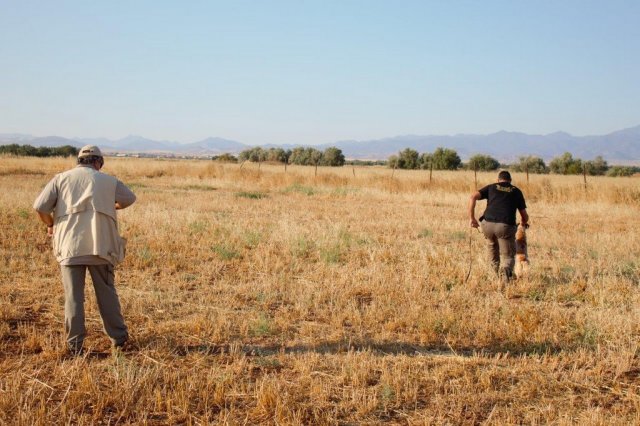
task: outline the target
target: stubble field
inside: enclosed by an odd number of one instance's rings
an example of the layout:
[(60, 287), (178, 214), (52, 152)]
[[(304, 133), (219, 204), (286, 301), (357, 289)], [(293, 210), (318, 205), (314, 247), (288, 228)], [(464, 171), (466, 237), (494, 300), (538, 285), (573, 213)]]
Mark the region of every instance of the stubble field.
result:
[[(30, 205), (50, 177), (73, 166), (73, 159), (0, 158), (0, 424), (373, 424), (387, 422), (402, 424), (628, 424), (640, 422), (640, 309), (640, 238), (637, 230), (640, 205), (639, 178), (589, 178), (586, 190), (580, 177), (532, 175), (528, 184), (523, 175), (514, 174), (514, 184), (524, 190), (531, 219), (529, 234), (530, 275), (501, 291), (484, 260), (484, 237), (468, 228), (467, 200), (474, 187), (473, 172), (435, 172), (430, 183), (428, 171), (395, 171), (379, 168), (320, 168), (316, 177), (312, 168), (225, 164), (203, 161), (106, 158), (104, 171), (126, 182), (138, 196), (137, 204), (118, 213), (121, 234), (128, 239), (127, 258), (117, 269), (116, 284), (136, 350), (113, 355), (102, 328), (89, 278), (87, 288), (87, 354), (76, 359), (64, 355), (62, 282), (45, 230)], [(479, 186), (495, 181), (495, 173), (480, 173)]]

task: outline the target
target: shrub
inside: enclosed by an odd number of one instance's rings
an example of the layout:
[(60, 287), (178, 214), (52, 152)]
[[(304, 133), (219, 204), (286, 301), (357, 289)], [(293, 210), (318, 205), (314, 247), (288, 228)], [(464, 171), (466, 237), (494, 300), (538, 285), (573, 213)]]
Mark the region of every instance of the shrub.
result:
[(528, 155), (530, 156), (523, 156), (519, 157), (518, 162), (511, 166), (513, 171), (518, 172), (527, 172), (537, 174), (545, 174), (549, 172), (549, 170), (545, 163), (543, 159), (537, 156)]
[(260, 199), (265, 198), (268, 196), (266, 194), (259, 192), (242, 191), (236, 193), (236, 197), (242, 198), (255, 199)]
[(585, 173), (591, 175), (602, 175), (606, 174), (609, 167), (606, 161), (602, 156), (597, 156), (594, 160), (588, 161), (584, 161), (580, 159), (574, 159), (571, 153), (565, 152), (563, 155), (555, 158), (550, 162), (550, 168), (553, 173), (562, 174), (580, 174)]
[(424, 153), (421, 155), (416, 151), (410, 148), (406, 148), (397, 155), (393, 155), (389, 157), (387, 163), (390, 168), (409, 169), (428, 169), (432, 167), (437, 170), (455, 170), (459, 168), (461, 164), (461, 160), (456, 151), (451, 149), (438, 147), (433, 153)]
[(325, 166), (329, 166), (336, 167), (343, 166), (345, 163), (345, 158), (341, 150), (335, 147), (328, 147), (324, 152), (322, 158), (321, 164)]
[(640, 168), (636, 167), (624, 166), (613, 166), (609, 168), (606, 174), (607, 176), (616, 177), (622, 177), (631, 176), (636, 173), (640, 172)]
[(255, 147), (245, 150), (240, 153), (238, 157), (240, 161), (246, 161), (259, 162), (264, 160), (264, 153), (261, 147)]
[(492, 171), (496, 170), (500, 167), (500, 163), (494, 158), (488, 155), (477, 154), (470, 158), (467, 167), (472, 170), (487, 171)]
[(433, 168), (437, 170), (455, 170), (459, 168), (461, 164), (461, 160), (456, 151), (452, 149), (445, 148), (439, 147), (434, 152), (431, 157), (431, 161), (433, 162)]
[(213, 161), (231, 163), (236, 163), (238, 162), (238, 158), (237, 158), (231, 154), (227, 153), (225, 153), (218, 156), (211, 157)]
[(315, 148), (309, 147), (295, 147), (291, 152), (289, 161), (291, 164), (302, 165), (318, 165), (322, 159), (323, 153)]
[(590, 175), (605, 175), (609, 168), (607, 163), (602, 156), (597, 156), (594, 160), (590, 161), (583, 162), (583, 166), (586, 170), (586, 173)]
[(582, 160), (578, 159), (574, 159), (571, 153), (565, 152), (564, 154), (551, 160), (549, 167), (552, 173), (567, 175), (568, 174), (581, 174), (583, 171)]

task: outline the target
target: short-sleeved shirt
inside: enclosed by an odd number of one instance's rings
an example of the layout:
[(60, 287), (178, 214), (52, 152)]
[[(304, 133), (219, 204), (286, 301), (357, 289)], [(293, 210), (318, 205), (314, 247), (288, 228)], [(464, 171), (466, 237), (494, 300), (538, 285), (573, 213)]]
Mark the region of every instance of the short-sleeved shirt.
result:
[(489, 222), (502, 223), (512, 225), (516, 225), (516, 210), (526, 209), (526, 204), (522, 192), (516, 187), (507, 182), (500, 182), (488, 185), (478, 191), (481, 195), (480, 199), (487, 199), (487, 206), (482, 219)]

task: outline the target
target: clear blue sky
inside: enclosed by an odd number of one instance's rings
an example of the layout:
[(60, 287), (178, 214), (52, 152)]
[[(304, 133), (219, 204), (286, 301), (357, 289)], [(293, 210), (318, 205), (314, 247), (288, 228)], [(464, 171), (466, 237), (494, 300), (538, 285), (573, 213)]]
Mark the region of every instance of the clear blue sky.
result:
[(561, 1), (401, 1), (304, 0), (278, 1), (62, 1), (0, 0), (0, 133), (15, 132), (48, 135), (121, 138), (129, 133), (189, 143), (213, 135), (250, 143), (321, 143), (347, 139), (367, 139), (406, 134), (492, 133), (501, 129), (546, 134), (560, 129), (577, 135), (600, 134), (640, 124), (640, 1)]

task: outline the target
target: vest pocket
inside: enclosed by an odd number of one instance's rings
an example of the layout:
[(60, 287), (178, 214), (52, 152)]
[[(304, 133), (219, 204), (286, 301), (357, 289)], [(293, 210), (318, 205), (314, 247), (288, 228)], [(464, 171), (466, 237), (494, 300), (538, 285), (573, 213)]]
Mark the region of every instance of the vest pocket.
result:
[(115, 264), (121, 263), (125, 259), (127, 239), (123, 238), (118, 235), (116, 239), (116, 246), (114, 249), (115, 252), (109, 252), (108, 255), (113, 259)]
[(126, 251), (127, 239), (119, 236), (118, 237), (120, 244), (119, 243), (118, 257), (118, 262), (122, 262), (124, 260), (126, 253)]

